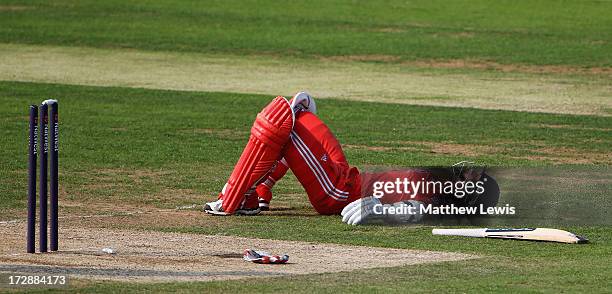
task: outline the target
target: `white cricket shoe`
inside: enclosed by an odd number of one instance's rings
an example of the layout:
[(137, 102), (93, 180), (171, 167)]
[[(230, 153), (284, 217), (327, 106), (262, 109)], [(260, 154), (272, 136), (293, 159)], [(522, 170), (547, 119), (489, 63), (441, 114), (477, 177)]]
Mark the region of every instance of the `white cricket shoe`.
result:
[[(204, 205), (203, 209), (206, 213), (214, 215), (232, 215), (228, 213), (223, 211), (222, 203), (223, 203), (222, 199), (220, 199), (215, 201), (207, 203)], [(258, 206), (258, 208), (240, 208), (235, 211), (236, 216), (237, 215), (255, 215), (260, 214), (261, 210)]]

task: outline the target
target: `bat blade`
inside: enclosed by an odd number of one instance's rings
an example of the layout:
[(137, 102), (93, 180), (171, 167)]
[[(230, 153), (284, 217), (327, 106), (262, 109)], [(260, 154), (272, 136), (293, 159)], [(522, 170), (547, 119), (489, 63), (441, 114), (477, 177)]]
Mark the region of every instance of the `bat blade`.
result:
[(491, 238), (512, 239), (522, 240), (541, 241), (579, 244), (584, 243), (588, 243), (588, 239), (563, 230), (546, 228), (515, 228), (493, 229), (482, 228), (478, 229), (433, 229), (431, 234), (438, 235), (444, 235)]

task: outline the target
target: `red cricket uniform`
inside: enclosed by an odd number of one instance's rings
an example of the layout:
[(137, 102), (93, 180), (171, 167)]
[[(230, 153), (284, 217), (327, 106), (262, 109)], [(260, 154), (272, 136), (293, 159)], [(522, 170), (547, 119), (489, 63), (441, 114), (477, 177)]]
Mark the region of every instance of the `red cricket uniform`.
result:
[[(290, 168), (306, 191), (310, 201), (316, 211), (322, 214), (339, 214), (345, 206), (361, 197), (362, 181), (370, 188), (373, 181), (392, 181), (396, 178), (407, 178), (414, 182), (423, 179), (432, 180), (433, 176), (428, 170), (408, 170), (375, 174), (366, 174), (364, 180), (356, 167), (350, 167), (339, 143), (331, 131), (315, 114), (308, 112), (302, 112), (297, 115), (290, 141), (284, 154), (284, 158), (280, 160), (263, 182), (256, 189), (258, 196), (269, 203), (273, 195), (270, 191), (276, 182), (285, 175), (286, 171)], [(388, 194), (380, 200), (384, 203), (392, 203), (407, 200), (414, 200), (429, 203), (433, 194), (418, 192), (413, 199), (404, 195)], [(372, 191), (365, 191), (368, 197)]]
[(321, 214), (338, 214), (349, 203), (360, 198), (360, 178), (359, 171), (354, 167), (350, 167), (339, 143), (331, 131), (315, 114), (308, 112), (301, 112), (296, 115), (296, 121), (287, 147), (284, 153), (284, 158), (278, 162), (276, 166), (270, 174), (257, 188), (257, 192), (260, 198), (270, 201), (272, 197), (270, 190), (273, 186), (286, 172), (289, 167), (305, 189), (311, 203), (317, 212)]
[(360, 198), (360, 178), (359, 171), (354, 167), (350, 167), (338, 141), (328, 127), (315, 115), (309, 112), (301, 112), (297, 116), (295, 125), (290, 137), (290, 142), (285, 154), (285, 158), (290, 168), (307, 192), (310, 201), (316, 211), (322, 214), (337, 214), (349, 203)]
[[(223, 201), (223, 207), (226, 212), (232, 213), (239, 207), (252, 208), (258, 206), (257, 197), (269, 202), (272, 197), (270, 190), (273, 186), (286, 172), (289, 167), (306, 191), (310, 202), (319, 214), (339, 214), (345, 206), (361, 197), (361, 176), (357, 168), (350, 167), (339, 143), (331, 131), (312, 111), (316, 106), (308, 95), (300, 93), (302, 104), (296, 105), (296, 96), (289, 102), (283, 97), (277, 97), (259, 113), (252, 129), (251, 137), (220, 196)], [(415, 173), (415, 177), (423, 174)]]
[[(374, 189), (374, 182), (389, 182), (393, 183), (398, 179), (403, 180), (405, 179), (412, 182), (422, 182), (435, 180), (435, 175), (430, 170), (422, 169), (408, 169), (406, 170), (394, 170), (377, 173), (363, 173), (361, 179), (363, 192), (364, 196), (375, 196)], [(414, 191), (411, 185), (408, 193), (401, 192), (389, 193), (385, 192), (383, 197), (380, 198), (380, 201), (385, 204), (391, 204), (402, 201), (410, 200), (414, 200), (426, 203), (431, 203), (433, 191), (426, 191), (420, 185), (416, 191)]]
[[(300, 92), (289, 101), (281, 96), (276, 98), (258, 114), (252, 129), (250, 138), (226, 185), (220, 194), (224, 211), (232, 215), (238, 207), (253, 210), (259, 207), (266, 207), (272, 198), (271, 188), (290, 168), (307, 193), (309, 200), (319, 214), (339, 214), (345, 206), (363, 196), (372, 196), (379, 197), (380, 189), (379, 184), (395, 183), (396, 191), (384, 192), (380, 201), (386, 205), (401, 201), (413, 200), (428, 204), (454, 203), (458, 200), (434, 188), (443, 186), (436, 184), (454, 181), (454, 171), (449, 169), (433, 168), (390, 171), (377, 173), (360, 173), (356, 167), (350, 167), (339, 143), (329, 128), (314, 114), (316, 107), (311, 97), (305, 92)], [(494, 207), (499, 197), (499, 189), (495, 181), (491, 178), (488, 190), (492, 191), (486, 200)]]

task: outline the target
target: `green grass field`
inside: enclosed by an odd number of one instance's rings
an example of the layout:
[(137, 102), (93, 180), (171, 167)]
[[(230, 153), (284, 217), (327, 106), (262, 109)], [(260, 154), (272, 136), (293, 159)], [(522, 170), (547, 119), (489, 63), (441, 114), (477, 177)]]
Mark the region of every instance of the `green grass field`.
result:
[[(361, 76), (388, 67), (417, 76), (460, 83), (466, 74), (472, 84), (520, 80), (534, 96), (554, 95), (558, 85), (567, 85), (579, 94), (591, 82), (602, 102), (598, 114), (535, 113), (503, 104), (505, 95), (490, 107), (473, 106), (451, 107), (399, 104), (394, 100), (361, 99), (333, 96), (342, 90), (341, 86), (325, 99), (317, 100), (320, 116), (328, 124), (343, 145), (350, 164), (357, 166), (396, 166), (447, 165), (465, 159), (497, 166), (553, 167), (562, 166), (605, 168), (612, 164), (611, 69), (612, 64), (611, 1), (398, 1), (384, 2), (322, 1), (277, 3), (273, 1), (4, 1), (0, 2), (0, 46), (38, 46), (42, 48), (99, 48), (110, 51), (87, 51), (83, 55), (161, 52), (180, 54), (189, 60), (200, 53), (237, 59), (231, 66), (250, 68), (249, 59), (273, 63), (309, 68), (328, 58), (346, 66), (342, 72)], [(27, 106), (50, 97), (59, 99), (61, 127), (61, 183), (62, 213), (80, 215), (80, 209), (110, 203), (166, 209), (213, 200), (225, 181), (244, 144), (256, 113), (274, 97), (238, 84), (233, 92), (217, 92), (215, 86), (184, 89), (161, 83), (150, 86), (140, 79), (146, 72), (125, 76), (121, 82), (109, 80), (58, 83), (65, 76), (81, 74), (56, 72), (42, 64), (34, 70), (50, 72), (42, 78), (33, 79), (18, 70), (0, 80), (0, 222), (25, 218), (27, 164)], [(78, 292), (189, 291), (212, 292), (384, 292), (611, 292), (612, 234), (610, 225), (566, 227), (589, 237), (592, 243), (584, 246), (431, 236), (430, 227), (347, 226), (336, 216), (315, 216), (304, 192), (292, 175), (275, 187), (274, 205), (288, 207), (288, 212), (249, 217), (233, 217), (204, 221), (147, 224), (101, 223), (103, 227), (305, 241), (382, 247), (464, 252), (483, 256), (474, 260), (324, 274), (212, 282), (145, 283), (76, 281), (67, 289)], [(510, 72), (471, 66), (479, 63), (521, 66)], [(443, 71), (435, 64), (450, 61), (468, 61), (468, 65)], [(171, 73), (185, 63), (172, 63), (160, 57), (158, 61)], [(473, 93), (465, 89), (464, 97), (443, 96), (438, 99), (463, 102)], [(367, 93), (375, 93), (386, 84), (368, 84)], [(589, 101), (563, 99), (562, 103), (591, 105)], [(437, 84), (438, 91), (454, 91), (451, 84)], [(549, 67), (551, 72), (530, 74), (538, 66)], [(485, 100), (499, 90), (480, 92)], [(593, 72), (572, 71), (576, 69), (595, 68)], [(540, 86), (548, 78), (556, 84)], [(266, 74), (252, 71), (256, 78)], [(417, 100), (420, 95), (406, 94)], [(290, 96), (291, 92), (275, 93)]]
[(0, 41), (35, 44), (51, 44), (167, 50), (248, 54), (273, 54), (307, 56), (372, 55), (389, 55), (401, 60), (436, 59), (462, 59), (516, 63), (608, 67), (612, 65), (609, 29), (612, 23), (607, 12), (612, 9), (612, 3), (605, 1), (497, 1), (494, 5), (488, 1), (391, 1), (383, 3), (372, 1), (356, 5), (351, 1), (298, 1), (280, 4), (274, 1), (29, 1), (2, 1), (7, 6), (12, 5), (25, 8), (2, 12), (3, 16), (0, 22)]

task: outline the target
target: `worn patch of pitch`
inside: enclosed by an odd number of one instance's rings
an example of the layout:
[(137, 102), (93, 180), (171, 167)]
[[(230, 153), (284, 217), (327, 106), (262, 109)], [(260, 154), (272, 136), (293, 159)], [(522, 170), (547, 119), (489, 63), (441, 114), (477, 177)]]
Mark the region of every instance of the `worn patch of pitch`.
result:
[(277, 95), (282, 94), (287, 95), (301, 89), (308, 89), (315, 97), (396, 103), (556, 113), (583, 114), (610, 116), (612, 107), (612, 83), (609, 75), (546, 75), (490, 72), (473, 70), (459, 72), (432, 70), (398, 64), (373, 64), (358, 62), (295, 59), (269, 56), (237, 56), (166, 52), (151, 52), (123, 49), (106, 49), (9, 44), (0, 44), (0, 80), (43, 82), (86, 85), (131, 87), (196, 91), (212, 91)]
[[(61, 240), (59, 252), (44, 254), (30, 254), (24, 253), (25, 222), (1, 223), (0, 230), (3, 237), (0, 241), (0, 272), (39, 274), (66, 274), (73, 278), (148, 282), (225, 280), (252, 277), (270, 277), (287, 275), (340, 272), (362, 269), (389, 267), (470, 259), (476, 256), (456, 253), (354, 246), (305, 242), (256, 239), (230, 236), (212, 236), (193, 234), (88, 228), (67, 228), (60, 231)], [(261, 265), (243, 261), (241, 257), (245, 248), (255, 248), (281, 254), (286, 253), (290, 255), (290, 263), (285, 265)], [(100, 249), (110, 247), (116, 250), (117, 254), (104, 254)]]

